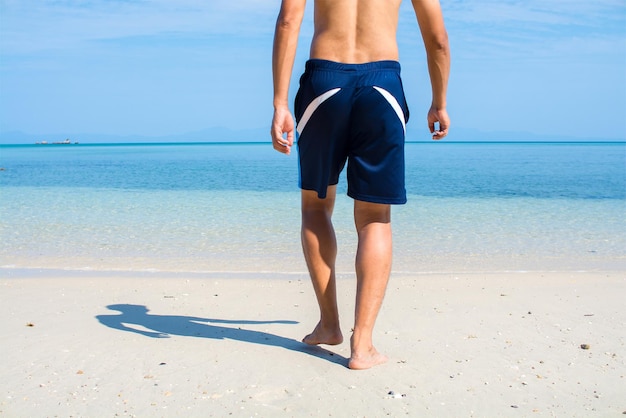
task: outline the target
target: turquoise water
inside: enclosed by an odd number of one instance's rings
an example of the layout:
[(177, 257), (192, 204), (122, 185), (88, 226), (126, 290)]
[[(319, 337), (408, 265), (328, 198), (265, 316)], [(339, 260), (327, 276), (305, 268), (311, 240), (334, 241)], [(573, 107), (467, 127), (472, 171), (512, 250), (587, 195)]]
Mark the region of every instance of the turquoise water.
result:
[[(296, 157), (277, 154), (269, 144), (146, 144), (142, 145), (88, 145), (0, 146), (0, 266), (7, 268), (46, 268), (92, 270), (214, 272), (305, 272), (299, 245), (299, 199)], [(626, 264), (626, 145), (622, 143), (407, 143), (407, 205), (394, 207), (394, 272), (514, 271), (525, 270), (625, 270)], [(345, 196), (345, 180), (341, 180), (335, 218), (340, 249), (338, 268), (341, 273), (351, 274), (355, 240), (351, 216), (352, 201)]]

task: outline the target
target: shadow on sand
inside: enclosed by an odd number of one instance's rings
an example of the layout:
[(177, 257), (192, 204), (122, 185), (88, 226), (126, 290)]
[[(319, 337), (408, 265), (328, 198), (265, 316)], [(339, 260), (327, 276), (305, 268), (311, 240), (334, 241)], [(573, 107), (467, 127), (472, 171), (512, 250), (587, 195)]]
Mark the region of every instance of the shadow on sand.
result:
[[(99, 315), (95, 317), (101, 324), (114, 329), (135, 333), (152, 338), (168, 338), (172, 336), (182, 336), (215, 339), (227, 339), (257, 344), (280, 347), (290, 350), (300, 352), (329, 361), (336, 364), (347, 366), (348, 359), (317, 346), (311, 346), (296, 340), (265, 332), (245, 329), (238, 326), (243, 325), (272, 324), (297, 324), (298, 322), (285, 320), (263, 321), (239, 320), (227, 320), (186, 316), (166, 315), (158, 315), (150, 314), (147, 306), (128, 304), (107, 305), (108, 309), (121, 312), (119, 314)], [(219, 326), (214, 324), (230, 324), (236, 327)]]

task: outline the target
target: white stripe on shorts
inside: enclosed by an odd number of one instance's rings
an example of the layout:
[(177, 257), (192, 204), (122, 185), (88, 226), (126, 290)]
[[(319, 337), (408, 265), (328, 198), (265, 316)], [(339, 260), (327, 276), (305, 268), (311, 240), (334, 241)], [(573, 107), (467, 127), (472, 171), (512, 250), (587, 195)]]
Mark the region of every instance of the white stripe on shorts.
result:
[(310, 118), (317, 108), (325, 101), (337, 93), (342, 89), (340, 88), (334, 88), (324, 93), (316, 98), (308, 105), (299, 122), (297, 125), (297, 133), (300, 135), (308, 122)]
[(395, 97), (390, 93), (386, 90), (382, 88), (377, 86), (372, 87), (377, 90), (389, 103), (393, 109), (396, 113), (402, 124), (404, 131), (406, 135), (406, 126), (403, 112), (401, 107)]

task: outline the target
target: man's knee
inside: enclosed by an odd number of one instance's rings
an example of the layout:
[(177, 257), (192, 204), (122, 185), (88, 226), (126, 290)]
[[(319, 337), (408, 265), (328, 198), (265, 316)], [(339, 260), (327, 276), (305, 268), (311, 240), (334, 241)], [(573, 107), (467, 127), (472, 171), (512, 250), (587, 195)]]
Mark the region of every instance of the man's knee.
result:
[(326, 198), (322, 199), (319, 198), (316, 191), (308, 190), (302, 190), (301, 197), (301, 209), (303, 218), (325, 216), (329, 218), (331, 217), (334, 208), (335, 198), (334, 188), (329, 187)]
[(355, 200), (354, 213), (356, 228), (359, 230), (368, 225), (373, 223), (390, 224), (391, 220), (391, 209), (389, 204), (383, 204), (373, 203)]

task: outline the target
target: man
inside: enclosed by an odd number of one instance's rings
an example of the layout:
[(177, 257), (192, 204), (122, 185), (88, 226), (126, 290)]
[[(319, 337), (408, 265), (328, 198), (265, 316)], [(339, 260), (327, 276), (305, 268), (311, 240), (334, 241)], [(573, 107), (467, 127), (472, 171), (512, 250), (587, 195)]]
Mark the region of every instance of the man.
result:
[[(304, 255), (320, 309), (320, 320), (312, 332), (302, 340), (308, 344), (340, 344), (343, 340), (337, 310), (335, 271), (337, 246), (331, 218), (335, 200), (338, 177), (347, 159), (348, 195), (354, 198), (354, 214), (358, 243), (355, 266), (357, 278), (355, 317), (348, 368), (366, 369), (386, 361), (386, 357), (375, 349), (372, 342), (373, 327), (382, 303), (391, 269), (392, 247), (390, 216), (390, 204), (405, 204), (404, 173), (404, 136), (409, 114), (402, 88), (396, 34), (401, 0), (314, 0), (314, 33), (305, 72), (301, 79), (295, 105), (297, 123), (302, 214), (301, 236)], [(288, 103), (288, 92), (300, 28), (307, 0), (282, 0), (275, 31), (273, 55), (274, 111), (271, 131), (273, 147), (280, 152), (290, 154), (296, 128)], [(439, 0), (411, 0), (425, 45), (432, 90), (432, 104), (426, 118), (434, 140), (446, 137), (450, 123), (446, 109), (446, 92), (450, 62), (448, 42)]]

